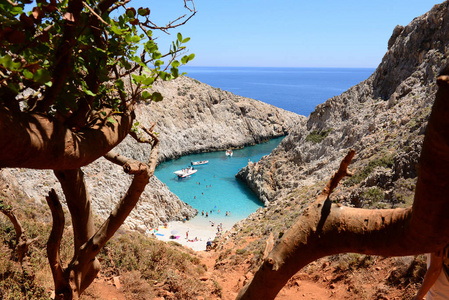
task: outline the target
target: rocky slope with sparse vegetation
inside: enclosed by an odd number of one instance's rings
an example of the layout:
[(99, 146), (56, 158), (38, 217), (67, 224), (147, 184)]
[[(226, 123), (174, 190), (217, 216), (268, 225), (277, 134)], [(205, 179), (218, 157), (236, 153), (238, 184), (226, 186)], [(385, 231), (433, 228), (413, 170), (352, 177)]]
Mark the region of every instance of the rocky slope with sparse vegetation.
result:
[(317, 106), (308, 118), (305, 125), (296, 127), (294, 132), (284, 139), (278, 148), (270, 155), (256, 164), (251, 164), (240, 172), (238, 176), (247, 182), (265, 203), (280, 201), (295, 201), (304, 190), (326, 181), (337, 167), (344, 156), (351, 148), (356, 150), (356, 156), (351, 166), (355, 172), (355, 176), (346, 180), (340, 188), (339, 201), (357, 207), (370, 206), (385, 207), (411, 204), (414, 185), (417, 174), (416, 168), (424, 133), (436, 91), (436, 78), (442, 68), (446, 66), (449, 52), (449, 19), (448, 2), (436, 6), (429, 12), (415, 19), (407, 27), (397, 26), (388, 44), (388, 50), (379, 66), (369, 78), (340, 95), (332, 98)]
[[(332, 200), (347, 206), (369, 208), (389, 208), (410, 206), (413, 202), (419, 157), (428, 119), (437, 89), (436, 80), (439, 73), (448, 65), (449, 45), (449, 5), (447, 1), (433, 7), (431, 11), (415, 19), (406, 27), (396, 26), (388, 43), (388, 49), (379, 66), (369, 78), (340, 95), (332, 98), (317, 106), (315, 110), (308, 118), (305, 125), (296, 127), (293, 133), (286, 137), (272, 153), (256, 163), (251, 163), (239, 172), (238, 177), (245, 181), (266, 205), (237, 225), (227, 238), (226, 243), (236, 243), (249, 237), (255, 241), (239, 250), (257, 254), (248, 264), (250, 269), (258, 267), (266, 240), (271, 232), (276, 239), (280, 238), (322, 189), (336, 170), (349, 149), (356, 149), (356, 154), (350, 166), (354, 175), (343, 180), (331, 196)], [(415, 283), (407, 288), (413, 290), (418, 283), (415, 278)], [(411, 299), (413, 293), (409, 290), (406, 299)], [(414, 266), (411, 259), (410, 268)]]

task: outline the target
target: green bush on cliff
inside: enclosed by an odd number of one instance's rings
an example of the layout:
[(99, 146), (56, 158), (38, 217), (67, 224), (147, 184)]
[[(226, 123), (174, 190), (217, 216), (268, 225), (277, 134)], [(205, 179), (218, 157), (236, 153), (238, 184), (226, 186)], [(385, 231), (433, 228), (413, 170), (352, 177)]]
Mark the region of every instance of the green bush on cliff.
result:
[(358, 184), (368, 177), (369, 174), (377, 167), (379, 167), (392, 168), (394, 161), (394, 155), (392, 154), (388, 154), (380, 157), (369, 162), (367, 166), (366, 166), (359, 172), (357, 172), (344, 183), (348, 186), (349, 186)]
[(329, 133), (333, 130), (332, 128), (328, 128), (320, 131), (315, 130), (310, 133), (306, 138), (306, 141), (309, 141), (315, 143), (320, 143), (323, 139), (327, 137)]

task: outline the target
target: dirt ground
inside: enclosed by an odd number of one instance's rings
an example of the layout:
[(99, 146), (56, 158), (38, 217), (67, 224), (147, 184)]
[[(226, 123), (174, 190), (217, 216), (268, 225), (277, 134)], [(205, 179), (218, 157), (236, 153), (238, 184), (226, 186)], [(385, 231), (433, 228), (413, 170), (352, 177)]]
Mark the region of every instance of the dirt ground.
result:
[[(390, 258), (376, 258), (369, 265), (359, 269), (342, 269), (342, 262), (331, 262), (327, 257), (311, 264), (296, 274), (281, 291), (275, 300), (302, 299), (316, 300), (329, 299), (373, 299), (394, 300), (411, 299), (419, 286), (419, 283), (405, 281), (394, 277), (395, 273), (399, 278), (403, 268), (404, 273), (409, 271), (410, 267), (407, 262), (401, 263), (401, 260)], [(198, 255), (209, 271), (205, 275), (206, 280), (214, 279), (222, 288), (222, 299), (227, 300), (235, 299), (239, 291), (248, 280), (252, 278), (253, 274), (248, 272), (249, 258), (244, 263), (234, 264), (223, 263), (218, 268), (215, 264), (221, 253), (212, 251), (211, 252), (201, 251)], [(98, 278), (89, 289), (94, 290), (94, 294), (101, 295), (96, 297), (82, 296), (84, 300), (96, 299), (121, 300), (127, 299), (121, 288), (119, 277), (108, 281)], [(216, 299), (216, 297), (208, 298), (201, 297), (197, 299)]]

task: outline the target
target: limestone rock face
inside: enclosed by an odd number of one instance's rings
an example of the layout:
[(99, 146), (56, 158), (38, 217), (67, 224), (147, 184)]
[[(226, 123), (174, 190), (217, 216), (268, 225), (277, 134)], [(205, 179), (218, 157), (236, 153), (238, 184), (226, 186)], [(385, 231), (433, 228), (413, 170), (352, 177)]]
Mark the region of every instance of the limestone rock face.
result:
[(255, 100), (235, 95), (229, 92), (218, 89), (184, 76), (170, 82), (158, 82), (154, 85), (153, 89), (162, 93), (164, 97), (163, 101), (146, 105), (140, 105), (137, 111), (139, 121), (146, 126), (150, 126), (152, 122), (156, 123), (155, 131), (159, 133), (161, 143), (159, 160), (162, 161), (178, 157), (186, 154), (222, 150), (229, 148), (237, 148), (262, 142), (275, 137), (283, 136), (289, 133), (292, 127), (305, 122), (305, 117), (280, 109), (268, 104)]
[[(159, 162), (186, 154), (225, 149), (250, 145), (275, 137), (286, 135), (295, 124), (305, 124), (305, 117), (295, 114), (255, 100), (245, 98), (220, 90), (186, 77), (182, 77), (174, 81), (157, 83), (154, 88), (166, 97), (162, 102), (148, 104), (140, 103), (137, 108), (137, 120), (149, 128), (153, 121), (157, 123), (155, 131), (159, 133), (160, 143)], [(125, 222), (128, 228), (144, 231), (148, 227), (155, 226), (164, 222), (187, 219), (197, 215), (197, 210), (181, 201), (177, 196), (169, 191), (168, 187), (154, 176), (148, 184), (137, 205)], [(92, 207), (95, 214), (103, 219), (107, 218), (114, 206), (126, 191), (131, 180), (130, 176), (124, 173), (121, 167), (114, 165), (102, 157), (93, 163), (83, 168), (85, 179), (92, 201)], [(51, 188), (55, 188), (59, 196), (65, 201), (61, 188), (52, 171), (46, 170), (10, 169), (0, 171), (2, 177), (8, 182), (16, 182), (23, 192), (38, 203), (45, 203), (44, 197)], [(129, 136), (113, 150), (127, 157), (145, 162), (149, 159), (150, 149), (147, 144), (139, 144)]]
[(379, 66), (369, 78), (340, 95), (332, 98), (317, 106), (315, 111), (309, 116), (305, 125), (299, 124), (281, 143), (271, 154), (255, 164), (250, 164), (238, 174), (265, 203), (279, 201), (292, 201), (308, 187), (316, 189), (323, 188), (325, 183), (338, 168), (340, 162), (351, 147), (357, 151), (351, 167), (356, 175), (339, 188), (349, 191), (340, 197), (350, 205), (358, 206), (349, 199), (350, 189), (361, 189), (360, 196), (364, 193), (368, 187), (378, 186), (379, 192), (396, 205), (405, 199), (400, 195), (396, 195), (399, 185), (412, 179), (416, 179), (418, 159), (427, 122), (436, 93), (436, 77), (448, 63), (449, 47), (449, 5), (447, 1), (439, 5), (435, 5), (431, 11), (415, 19), (405, 27), (396, 27), (390, 40), (388, 50)]

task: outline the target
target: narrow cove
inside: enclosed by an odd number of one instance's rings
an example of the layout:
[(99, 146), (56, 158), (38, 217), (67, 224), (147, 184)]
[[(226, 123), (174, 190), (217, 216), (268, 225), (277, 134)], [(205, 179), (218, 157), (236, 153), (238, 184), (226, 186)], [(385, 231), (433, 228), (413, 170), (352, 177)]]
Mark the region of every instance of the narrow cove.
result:
[[(265, 155), (267, 155), (282, 141), (283, 137), (279, 137), (271, 140), (267, 142), (256, 145), (234, 150), (232, 157), (226, 156), (224, 151), (187, 155), (175, 160), (168, 161), (163, 163), (156, 168), (155, 175), (174, 193), (183, 201), (195, 208), (199, 211), (198, 215), (192, 220), (193, 223), (206, 225), (211, 222), (218, 224), (223, 223), (225, 228), (228, 229), (237, 222), (245, 218), (264, 205), (249, 188), (242, 182), (234, 177), (240, 169), (247, 165), (248, 161), (256, 162)], [(209, 163), (205, 165), (195, 166), (198, 171), (188, 178), (178, 179), (173, 172), (190, 166), (192, 161), (200, 161), (208, 159)], [(208, 217), (205, 216), (207, 211)]]

